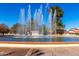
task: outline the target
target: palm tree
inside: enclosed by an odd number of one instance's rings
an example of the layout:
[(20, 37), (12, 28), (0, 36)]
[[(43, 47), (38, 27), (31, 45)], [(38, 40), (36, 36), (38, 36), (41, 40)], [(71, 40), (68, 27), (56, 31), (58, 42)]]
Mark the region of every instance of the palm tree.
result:
[(64, 26), (61, 19), (62, 18), (64, 13), (62, 9), (58, 6), (53, 6), (55, 7), (51, 7), (50, 10), (52, 10), (52, 19), (53, 17), (54, 11), (56, 10), (57, 11), (56, 18), (57, 22), (56, 20), (56, 26), (57, 26), (56, 30), (60, 30), (64, 29)]

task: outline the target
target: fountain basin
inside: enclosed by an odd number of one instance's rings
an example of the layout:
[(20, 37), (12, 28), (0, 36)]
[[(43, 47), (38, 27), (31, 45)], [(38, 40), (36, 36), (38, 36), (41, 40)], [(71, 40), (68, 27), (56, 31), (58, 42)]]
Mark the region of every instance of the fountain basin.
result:
[(20, 36), (22, 37), (18, 36), (4, 36), (0, 37), (0, 42), (10, 42), (8, 43), (13, 42), (27, 42), (25, 43), (29, 42), (34, 43), (34, 42), (39, 43), (37, 42), (42, 43), (42, 42), (45, 43), (53, 43), (57, 42), (62, 43), (60, 42), (66, 43), (73, 42), (71, 43), (75, 42), (78, 43), (79, 41), (79, 37), (69, 37), (65, 36), (67, 37), (63, 36), (58, 37), (52, 36)]

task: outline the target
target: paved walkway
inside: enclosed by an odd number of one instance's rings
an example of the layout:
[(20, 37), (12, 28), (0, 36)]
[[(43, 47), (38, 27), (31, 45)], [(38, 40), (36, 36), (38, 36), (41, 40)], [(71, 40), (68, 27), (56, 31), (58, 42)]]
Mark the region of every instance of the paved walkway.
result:
[(33, 48), (28, 47), (30, 48), (26, 47), (28, 48), (18, 48), (6, 47), (7, 48), (0, 47), (0, 55), (7, 56), (36, 56), (34, 55), (39, 56), (79, 56), (79, 46), (70, 46), (68, 47), (46, 47), (42, 48), (44, 47), (36, 48), (31, 47)]
[(0, 47), (0, 56), (79, 56), (79, 44), (2, 44), (1, 42)]

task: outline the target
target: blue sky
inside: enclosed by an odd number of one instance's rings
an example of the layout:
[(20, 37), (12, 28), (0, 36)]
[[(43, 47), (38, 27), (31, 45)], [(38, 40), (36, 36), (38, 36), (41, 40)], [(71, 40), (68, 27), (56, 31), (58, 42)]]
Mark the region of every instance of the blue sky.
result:
[[(38, 4), (40, 3), (35, 4), (35, 3), (30, 4), (29, 2), (29, 4), (25, 3), (6, 3), (8, 4), (3, 3), (1, 4), (0, 2), (0, 23), (4, 23), (10, 27), (17, 22), (18, 22), (20, 14), (20, 10), (21, 8), (25, 8), (25, 13), (27, 17), (27, 13), (28, 5), (31, 5), (31, 13), (33, 18), (33, 16), (36, 8), (37, 9), (41, 6), (39, 5), (43, 5), (43, 10), (44, 18), (44, 22), (47, 23), (47, 20), (48, 16), (46, 12), (48, 11), (45, 10), (46, 4), (41, 4), (43, 3)], [(59, 3), (61, 4), (55, 3), (51, 3), (53, 4), (49, 4), (49, 7), (54, 6), (60, 6), (61, 8), (64, 12), (64, 14), (62, 18), (62, 21), (65, 26), (65, 29), (68, 30), (72, 28), (79, 28), (79, 4), (75, 3)]]

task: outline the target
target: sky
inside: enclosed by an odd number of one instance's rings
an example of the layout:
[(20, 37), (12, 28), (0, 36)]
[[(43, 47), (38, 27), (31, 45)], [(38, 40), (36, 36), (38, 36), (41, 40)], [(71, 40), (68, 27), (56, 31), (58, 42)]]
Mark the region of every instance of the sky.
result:
[[(44, 17), (44, 23), (48, 25), (47, 22), (48, 22), (47, 19), (48, 21), (48, 16), (46, 8), (46, 5), (48, 4), (44, 3), (0, 3), (0, 23), (3, 23), (7, 25), (11, 28), (13, 24), (17, 23), (19, 20), (20, 12), (21, 8), (24, 8), (25, 10), (25, 16), (27, 19), (27, 15), (28, 5), (32, 6), (31, 7), (31, 12), (32, 18), (34, 16), (35, 10), (39, 8), (41, 4), (43, 6), (42, 9), (42, 10)], [(62, 18), (61, 18), (64, 25), (65, 25), (65, 29), (68, 30), (72, 28), (79, 28), (79, 4), (77, 3), (51, 3), (50, 5), (49, 3), (49, 8), (55, 6), (59, 6), (64, 12), (64, 14)]]

